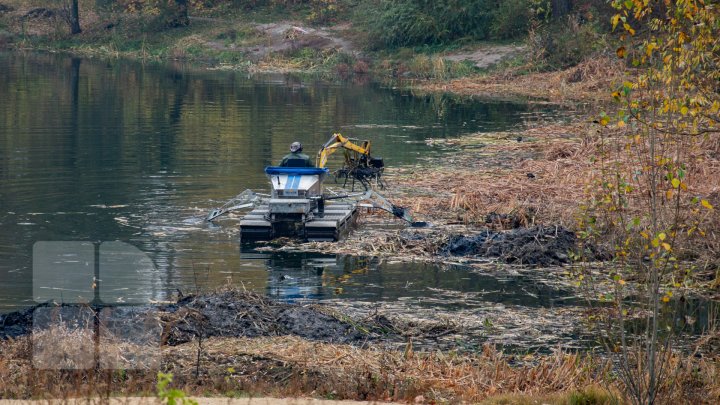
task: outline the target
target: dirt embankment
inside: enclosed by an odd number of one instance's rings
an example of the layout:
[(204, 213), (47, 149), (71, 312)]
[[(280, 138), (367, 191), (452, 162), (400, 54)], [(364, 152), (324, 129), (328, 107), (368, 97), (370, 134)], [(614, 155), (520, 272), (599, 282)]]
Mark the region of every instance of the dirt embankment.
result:
[[(621, 62), (616, 59), (605, 57), (599, 57), (583, 62), (576, 66), (563, 70), (547, 72), (538, 72), (520, 73), (517, 68), (510, 68), (483, 75), (477, 75), (450, 80), (436, 80), (418, 84), (417, 88), (429, 91), (439, 91), (465, 95), (506, 97), (510, 95), (519, 96), (562, 103), (583, 101), (584, 102), (605, 103), (611, 100), (612, 88), (621, 84), (625, 73), (625, 68)], [(521, 68), (533, 70), (532, 62)]]
[(258, 24), (254, 27), (264, 37), (264, 43), (257, 46), (251, 46), (239, 49), (258, 60), (272, 53), (293, 51), (297, 49), (308, 48), (321, 51), (333, 51), (340, 52), (355, 56), (361, 56), (359, 48), (349, 40), (344, 38), (343, 31), (347, 29), (347, 25), (332, 28), (324, 27), (309, 27), (290, 22), (278, 22), (274, 23)]
[[(378, 313), (356, 319), (321, 304), (302, 304), (281, 302), (264, 296), (238, 289), (224, 289), (213, 292), (183, 297), (175, 303), (156, 306), (102, 307), (94, 309), (111, 311), (102, 316), (109, 320), (120, 319), (145, 319), (150, 316), (162, 325), (160, 344), (174, 346), (190, 342), (200, 338), (222, 337), (227, 338), (250, 337), (296, 336), (308, 340), (332, 343), (359, 344), (369, 342), (402, 342), (409, 338), (419, 339), (434, 335), (454, 326), (445, 324), (419, 325), (415, 322), (406, 322), (400, 319), (390, 319)], [(45, 303), (20, 311), (0, 315), (0, 339), (17, 338), (33, 333), (33, 316), (37, 308), (61, 311), (70, 307)]]

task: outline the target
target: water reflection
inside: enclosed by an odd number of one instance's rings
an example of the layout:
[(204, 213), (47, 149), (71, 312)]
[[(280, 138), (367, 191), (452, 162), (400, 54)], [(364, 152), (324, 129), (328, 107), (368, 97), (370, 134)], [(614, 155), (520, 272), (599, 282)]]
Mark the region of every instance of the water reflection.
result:
[(259, 252), (250, 245), (242, 245), (241, 256), (242, 261), (256, 261), (268, 269), (268, 282), (266, 290), (268, 295), (291, 301), (302, 299), (341, 299), (370, 302), (415, 301), (421, 306), (451, 308), (466, 308), (497, 304), (547, 308), (579, 305), (580, 301), (571, 290), (547, 283), (548, 276), (537, 272), (517, 273), (500, 272), (491, 274), (475, 270), (465, 266), (430, 263), (396, 263), (380, 261), (372, 258), (344, 255), (331, 255), (307, 252)]

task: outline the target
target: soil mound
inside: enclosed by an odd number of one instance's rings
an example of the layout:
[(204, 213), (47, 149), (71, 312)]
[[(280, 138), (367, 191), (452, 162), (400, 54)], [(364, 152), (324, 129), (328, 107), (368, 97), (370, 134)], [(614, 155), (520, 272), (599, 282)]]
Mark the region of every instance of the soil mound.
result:
[(170, 345), (180, 344), (193, 340), (202, 333), (202, 337), (248, 337), (294, 335), (313, 340), (337, 343), (349, 343), (367, 339), (368, 335), (360, 332), (352, 323), (340, 320), (321, 311), (318, 307), (313, 305), (307, 306), (279, 302), (257, 294), (234, 290), (228, 290), (183, 298), (176, 304), (166, 307), (161, 315), (164, 325), (164, 342)]
[[(295, 335), (306, 339), (334, 343), (349, 343), (360, 342), (398, 334), (396, 328), (387, 328), (380, 319), (368, 319), (357, 323), (345, 316), (333, 316), (327, 308), (319, 305), (303, 305), (280, 302), (254, 293), (232, 289), (181, 298), (177, 303), (157, 307), (151, 306), (115, 307), (114, 317), (119, 317), (121, 322), (141, 323), (150, 318), (158, 318), (162, 326), (162, 344), (176, 345), (188, 342), (200, 337), (249, 337)], [(20, 311), (0, 315), (0, 340), (31, 334), (33, 326), (33, 312), (40, 307), (49, 307), (53, 305), (46, 303)], [(93, 307), (96, 312), (108, 307)]]
[(568, 252), (576, 249), (576, 237), (574, 233), (563, 227), (549, 227), (538, 226), (527, 228), (518, 228), (502, 232), (486, 230), (474, 235), (452, 235), (440, 253), (447, 256), (461, 256), (494, 258), (506, 263), (513, 263), (532, 266), (548, 266), (564, 264), (569, 262)]
[(32, 317), (35, 309), (42, 305), (38, 305), (38, 306), (25, 309), (25, 310), (13, 312), (6, 314), (0, 314), (0, 339), (14, 338), (31, 333), (32, 327)]

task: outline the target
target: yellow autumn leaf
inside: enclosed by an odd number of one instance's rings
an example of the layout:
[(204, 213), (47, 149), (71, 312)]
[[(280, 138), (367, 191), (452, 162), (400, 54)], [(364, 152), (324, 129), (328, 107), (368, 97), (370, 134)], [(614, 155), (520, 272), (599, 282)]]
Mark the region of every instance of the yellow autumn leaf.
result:
[(624, 27), (626, 31), (630, 33), (630, 35), (634, 35), (635, 34), (635, 30), (627, 23), (624, 23), (623, 26)]
[(619, 282), (618, 283), (621, 285), (625, 285), (626, 283), (626, 281), (622, 279), (621, 279), (617, 281)]
[(682, 106), (680, 110), (681, 114), (683, 115), (687, 115), (688, 113), (688, 107), (686, 106)]
[(673, 188), (675, 188), (677, 189), (680, 185), (681, 182), (680, 181), (678, 178), (673, 178), (671, 181)]
[(601, 125), (605, 126), (609, 123), (609, 119), (606, 115), (606, 117), (602, 117), (599, 122), (600, 122)]
[(626, 122), (622, 121), (622, 120), (617, 123), (617, 127), (620, 128), (625, 127), (625, 123)]
[(669, 201), (670, 200), (673, 198), (673, 190), (671, 189), (666, 191), (666, 197)]
[(670, 298), (667, 296), (663, 296), (662, 301), (662, 302), (666, 303), (670, 301)]
[(657, 45), (654, 43), (649, 43), (646, 48), (646, 52), (647, 56), (651, 56), (653, 50), (657, 48)]
[(664, 241), (666, 238), (667, 237), (665, 233), (663, 232), (662, 232), (658, 234), (658, 238), (662, 241)]
[(626, 49), (624, 46), (620, 46), (622, 47), (617, 48), (616, 53), (619, 58), (624, 58), (626, 53)]
[(667, 243), (662, 243), (662, 247), (667, 251), (671, 251), (671, 245)]
[(701, 205), (709, 210), (712, 210), (714, 208), (707, 200), (703, 199), (701, 201)]
[(658, 247), (660, 243), (659, 239), (657, 238), (656, 238), (652, 240), (651, 243), (653, 247)]

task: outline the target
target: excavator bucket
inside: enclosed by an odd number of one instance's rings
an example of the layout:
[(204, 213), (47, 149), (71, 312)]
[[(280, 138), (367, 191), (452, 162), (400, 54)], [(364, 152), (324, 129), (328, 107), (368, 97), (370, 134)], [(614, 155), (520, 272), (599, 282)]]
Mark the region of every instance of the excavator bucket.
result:
[(424, 221), (413, 221), (409, 211), (407, 208), (397, 206), (393, 205), (392, 208), (392, 213), (397, 217), (404, 220), (409, 223), (411, 227), (418, 228), (428, 227), (430, 225)]

